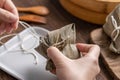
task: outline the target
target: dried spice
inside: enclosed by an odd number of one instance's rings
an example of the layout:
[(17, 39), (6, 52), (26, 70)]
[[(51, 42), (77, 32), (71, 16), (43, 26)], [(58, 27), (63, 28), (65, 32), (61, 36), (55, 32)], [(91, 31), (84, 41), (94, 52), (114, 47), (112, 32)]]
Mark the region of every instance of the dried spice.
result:
[(46, 70), (51, 70), (55, 69), (55, 67), (51, 59), (48, 58), (47, 53), (47, 49), (51, 46), (57, 47), (65, 56), (71, 59), (76, 59), (80, 57), (79, 51), (77, 49), (75, 44), (76, 40), (76, 34), (75, 25), (73, 24), (69, 24), (71, 25), (67, 25), (59, 29), (48, 32), (48, 34), (42, 38), (42, 41), (40, 45), (37, 49), (37, 51), (39, 51), (41, 55), (43, 55), (48, 61), (47, 60)]
[(116, 53), (120, 54), (120, 5), (119, 5), (107, 16), (106, 21), (105, 25), (104, 23), (103, 29), (107, 35), (111, 38), (111, 43), (109, 47), (111, 51), (115, 52)]

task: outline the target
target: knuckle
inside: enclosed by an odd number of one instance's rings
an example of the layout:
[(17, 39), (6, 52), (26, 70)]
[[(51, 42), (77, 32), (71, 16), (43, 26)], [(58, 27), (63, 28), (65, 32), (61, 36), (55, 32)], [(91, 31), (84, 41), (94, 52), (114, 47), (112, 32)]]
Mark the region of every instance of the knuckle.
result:
[[(2, 16), (3, 18), (7, 20), (10, 20), (10, 16), (8, 11), (4, 10), (3, 9)], [(3, 13), (4, 13), (4, 14), (3, 15)]]
[(10, 15), (7, 14), (10, 14), (6, 11), (5, 10), (5, 15), (4, 15), (6, 19), (10, 20)]
[(100, 50), (100, 47), (97, 45), (93, 45), (93, 47), (94, 47), (99, 50)]

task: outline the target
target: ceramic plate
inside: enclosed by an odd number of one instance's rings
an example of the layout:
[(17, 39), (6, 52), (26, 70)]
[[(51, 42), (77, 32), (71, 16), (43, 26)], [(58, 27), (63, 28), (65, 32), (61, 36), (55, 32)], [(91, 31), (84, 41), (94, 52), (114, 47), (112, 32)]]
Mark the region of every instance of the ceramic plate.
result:
[[(16, 36), (11, 39), (5, 43), (5, 47), (3, 44), (0, 48), (0, 68), (11, 75), (17, 78), (17, 79), (24, 80), (57, 80), (56, 76), (52, 74), (48, 71), (45, 70), (46, 63), (46, 59), (42, 56), (34, 49), (32, 49), (35, 54), (36, 56), (37, 54), (38, 63), (36, 64), (34, 64), (35, 60), (34, 56), (30, 54), (24, 52), (20, 50), (21, 48), (20, 46), (21, 42), (20, 37), (24, 38), (23, 44), (25, 48), (26, 47), (31, 48), (34, 44), (40, 42), (35, 39), (33, 35), (30, 31), (32, 29), (28, 28), (24, 30), (18, 34), (21, 37)], [(38, 35), (43, 36), (47, 34), (48, 30), (38, 27), (33, 27), (36, 33), (38, 33), (35, 35)]]

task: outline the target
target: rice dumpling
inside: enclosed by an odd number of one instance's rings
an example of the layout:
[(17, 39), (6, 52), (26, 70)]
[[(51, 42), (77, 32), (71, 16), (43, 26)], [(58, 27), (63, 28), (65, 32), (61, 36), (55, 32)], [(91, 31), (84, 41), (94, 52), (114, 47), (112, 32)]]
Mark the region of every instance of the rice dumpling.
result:
[(59, 29), (48, 32), (48, 34), (42, 38), (42, 43), (41, 41), (40, 45), (37, 50), (39, 50), (41, 55), (45, 57), (48, 61), (47, 60), (46, 70), (51, 70), (55, 69), (55, 67), (51, 59), (48, 58), (47, 53), (47, 49), (51, 46), (53, 46), (57, 48), (67, 57), (71, 59), (76, 59), (80, 57), (79, 51), (77, 49), (75, 44), (76, 40), (76, 33), (75, 26), (74, 24), (70, 24), (68, 25), (67, 25)]
[(103, 27), (104, 32), (111, 38), (111, 43), (109, 47), (110, 50), (116, 53), (120, 54), (120, 5), (119, 5), (107, 16), (106, 21), (106, 22)]

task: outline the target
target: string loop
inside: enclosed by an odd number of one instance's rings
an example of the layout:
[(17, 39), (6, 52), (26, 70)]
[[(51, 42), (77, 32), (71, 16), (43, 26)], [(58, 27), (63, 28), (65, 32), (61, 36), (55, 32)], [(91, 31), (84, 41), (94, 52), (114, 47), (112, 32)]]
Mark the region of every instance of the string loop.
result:
[[(0, 44), (2, 44), (5, 47), (6, 50), (8, 50), (7, 46), (5, 45), (5, 43), (2, 42), (3, 39), (7, 38), (7, 37), (11, 37), (11, 36), (18, 36), (20, 39), (21, 42), (20, 43), (21, 50), (19, 50), (19, 51), (24, 51), (24, 52), (27, 52), (29, 54), (33, 55), (34, 59), (35, 59), (35, 64), (37, 64), (38, 63), (38, 59), (37, 59), (38, 58), (37, 55), (34, 53), (34, 51), (32, 51), (36, 47), (36, 45), (34, 45), (30, 48), (29, 49), (25, 48), (24, 44), (23, 44), (25, 40), (24, 40), (26, 36), (29, 36), (29, 35), (27, 35), (21, 38), (21, 36), (18, 33), (9, 34), (1, 37), (0, 37)], [(23, 22), (23, 21), (19, 21), (19, 24), (22, 25), (26, 29), (29, 28), (30, 30), (29, 31), (35, 39), (36, 38), (36, 40), (38, 40), (39, 42), (43, 41), (42, 38), (40, 38), (41, 36), (38, 36), (38, 34), (36, 33), (36, 31), (32, 28), (33, 27), (28, 24), (26, 22)], [(39, 45), (40, 43), (38, 45)], [(35, 41), (36, 42), (36, 41)], [(36, 43), (35, 43), (36, 44)], [(17, 51), (18, 51), (18, 50)]]

